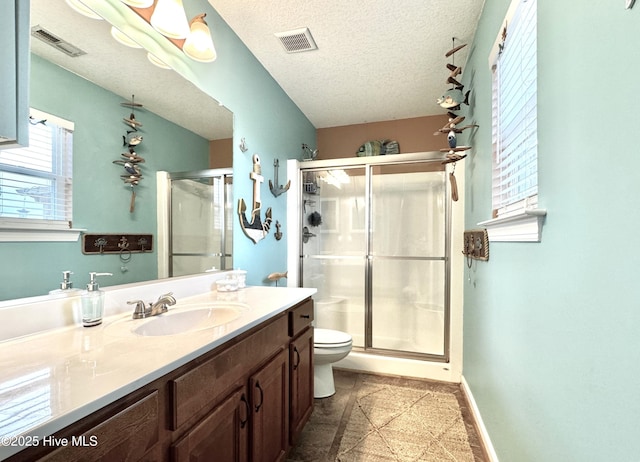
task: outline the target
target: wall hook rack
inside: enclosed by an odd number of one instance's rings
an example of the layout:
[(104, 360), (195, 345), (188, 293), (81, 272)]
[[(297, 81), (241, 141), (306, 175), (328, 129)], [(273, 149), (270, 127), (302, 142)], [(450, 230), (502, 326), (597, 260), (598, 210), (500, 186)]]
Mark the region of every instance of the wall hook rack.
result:
[(486, 229), (479, 230), (472, 230), (464, 231), (463, 249), (462, 253), (467, 257), (467, 263), (470, 268), (471, 260), (475, 259), (484, 261), (488, 261), (489, 257), (489, 243), (488, 234)]
[(118, 254), (143, 253), (153, 251), (153, 234), (93, 234), (89, 233), (83, 235), (82, 244), (82, 253), (86, 255), (97, 254)]

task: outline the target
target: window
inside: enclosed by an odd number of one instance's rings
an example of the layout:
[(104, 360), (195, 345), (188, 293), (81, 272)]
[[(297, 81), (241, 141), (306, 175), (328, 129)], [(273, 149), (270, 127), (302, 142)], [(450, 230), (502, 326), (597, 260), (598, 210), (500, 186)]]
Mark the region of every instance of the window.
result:
[[(492, 220), (481, 223), (488, 227), (490, 236), (497, 240), (522, 241), (540, 240), (540, 222), (544, 212), (537, 209), (538, 183), (537, 156), (538, 152), (537, 121), (537, 0), (514, 0), (500, 31), (490, 58), (490, 64), (493, 76), (492, 83), (492, 136), (493, 158), (492, 193)], [(518, 230), (512, 236), (504, 225), (522, 220), (529, 221), (537, 227), (532, 235), (523, 235), (522, 223), (518, 223)], [(499, 240), (496, 232), (492, 232), (492, 225), (499, 225), (503, 234)]]
[[(34, 238), (33, 230), (50, 231), (67, 230), (71, 229), (72, 213), (72, 151), (73, 123), (31, 108), (29, 131), (29, 147), (0, 150), (0, 229), (3, 233), (3, 240), (51, 240), (51, 238)], [(7, 234), (22, 235), (21, 239), (6, 238)]]

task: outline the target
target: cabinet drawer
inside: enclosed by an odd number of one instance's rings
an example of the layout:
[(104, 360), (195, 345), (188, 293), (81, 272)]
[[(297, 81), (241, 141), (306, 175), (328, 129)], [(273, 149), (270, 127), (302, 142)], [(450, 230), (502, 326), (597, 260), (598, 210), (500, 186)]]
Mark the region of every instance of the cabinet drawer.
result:
[(175, 430), (192, 418), (206, 414), (219, 400), (233, 388), (239, 385), (246, 376), (248, 371), (256, 368), (269, 358), (279, 349), (283, 349), (288, 340), (287, 333), (287, 317), (283, 315), (251, 335), (226, 349), (214, 355), (209, 359), (175, 379), (170, 381), (172, 415), (170, 419), (170, 429)]
[(54, 451), (38, 460), (49, 462), (58, 461), (62, 462), (83, 461), (134, 461), (141, 460), (145, 454), (159, 441), (159, 400), (158, 391), (156, 390), (130, 406), (126, 408), (80, 435), (76, 434), (68, 438), (69, 444)]
[(298, 305), (289, 312), (289, 336), (294, 337), (308, 326), (310, 325), (313, 320), (313, 299), (307, 299), (307, 300)]

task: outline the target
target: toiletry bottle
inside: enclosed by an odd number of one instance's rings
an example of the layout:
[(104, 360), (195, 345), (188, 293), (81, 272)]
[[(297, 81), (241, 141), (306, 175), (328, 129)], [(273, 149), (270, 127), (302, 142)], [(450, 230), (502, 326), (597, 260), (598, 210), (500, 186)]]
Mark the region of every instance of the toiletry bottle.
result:
[(81, 292), (80, 289), (73, 289), (73, 283), (70, 279), (70, 275), (74, 272), (66, 270), (61, 273), (63, 273), (63, 279), (60, 285), (59, 289), (49, 291), (49, 294), (54, 295), (63, 294), (68, 296), (77, 295)]
[(95, 326), (101, 324), (104, 306), (104, 292), (100, 290), (95, 277), (106, 275), (111, 276), (113, 273), (102, 273), (90, 272), (90, 280), (86, 287), (86, 291), (84, 291), (81, 297), (82, 317), (82, 322), (85, 327)]

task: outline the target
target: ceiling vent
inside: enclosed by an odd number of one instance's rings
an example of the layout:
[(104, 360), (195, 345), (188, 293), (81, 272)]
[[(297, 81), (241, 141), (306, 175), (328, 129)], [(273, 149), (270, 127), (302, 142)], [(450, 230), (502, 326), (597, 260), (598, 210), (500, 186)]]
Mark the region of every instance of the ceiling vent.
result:
[(275, 35), (280, 41), (285, 50), (289, 53), (292, 53), (316, 50), (317, 46), (308, 28), (304, 28), (275, 34)]
[(86, 52), (56, 36), (39, 25), (31, 27), (31, 35), (48, 44), (71, 57), (77, 57), (86, 54)]

